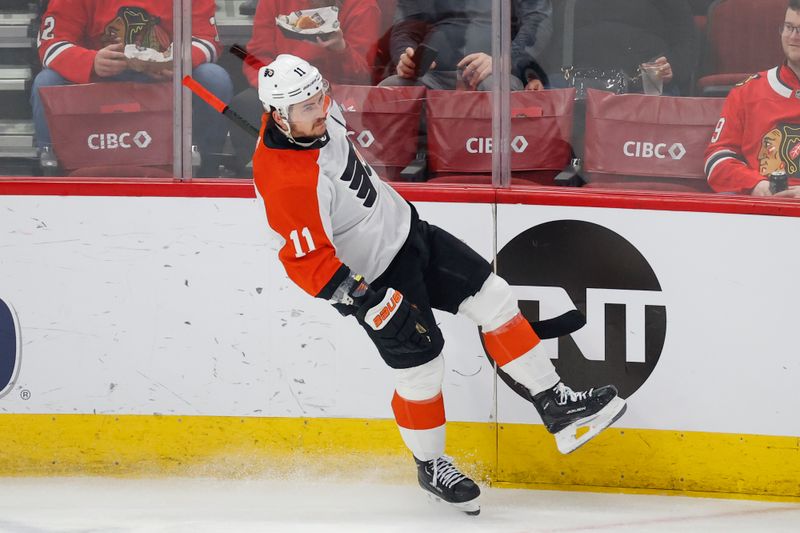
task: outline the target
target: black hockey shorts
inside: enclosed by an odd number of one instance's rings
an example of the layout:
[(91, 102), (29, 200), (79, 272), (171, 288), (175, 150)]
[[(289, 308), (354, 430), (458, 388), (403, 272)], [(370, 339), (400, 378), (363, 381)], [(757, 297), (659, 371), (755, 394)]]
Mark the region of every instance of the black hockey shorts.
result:
[(412, 217), (410, 233), (405, 243), (384, 273), (370, 283), (371, 287), (376, 290), (383, 287), (391, 287), (401, 292), (409, 303), (416, 305), (429, 329), (432, 342), (429, 350), (411, 355), (399, 356), (385, 353), (378, 347), (381, 356), (390, 367), (400, 369), (415, 367), (431, 361), (441, 353), (444, 343), (442, 333), (435, 321), (432, 308), (455, 314), (460, 304), (468, 297), (475, 295), (481, 288), (492, 271), (490, 263), (467, 245), (446, 231), (420, 219), (412, 205)]

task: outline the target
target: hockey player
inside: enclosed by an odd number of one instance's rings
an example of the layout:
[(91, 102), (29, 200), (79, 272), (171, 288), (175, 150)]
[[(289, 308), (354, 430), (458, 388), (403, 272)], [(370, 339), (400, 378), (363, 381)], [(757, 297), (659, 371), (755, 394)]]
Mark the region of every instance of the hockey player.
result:
[[(530, 398), (548, 430), (555, 435), (559, 451), (569, 454), (624, 414), (625, 404), (611, 385), (578, 392), (562, 383), (531, 325), (522, 315), (509, 285), (494, 273), (487, 261), (457, 238), (419, 218), (414, 207), (378, 177), (348, 139), (343, 116), (327, 94), (327, 83), (316, 68), (298, 57), (283, 54), (259, 71), (259, 95), (266, 111), (253, 161), (255, 189), (265, 205), (268, 224), (283, 242), (278, 255), (290, 279), (310, 295), (330, 301), (343, 315), (353, 315), (372, 340), (383, 360), (394, 370), (395, 392), (391, 404), (402, 438), (415, 458), (420, 486), (434, 496), (470, 514), (478, 514), (479, 487), (443, 455), (445, 447), (445, 413), (441, 387), (443, 376), (443, 338), (431, 308), (466, 315), (481, 327), (486, 348), (496, 364), (530, 391)], [(589, 427), (586, 433), (577, 438), (577, 427)]]
[(784, 21), (780, 26), (782, 45), (786, 60), (783, 64), (752, 76), (735, 87), (726, 99), (721, 116), (706, 152), (705, 173), (710, 186), (717, 192), (736, 192), (755, 196), (800, 197), (800, 0), (790, 0)]

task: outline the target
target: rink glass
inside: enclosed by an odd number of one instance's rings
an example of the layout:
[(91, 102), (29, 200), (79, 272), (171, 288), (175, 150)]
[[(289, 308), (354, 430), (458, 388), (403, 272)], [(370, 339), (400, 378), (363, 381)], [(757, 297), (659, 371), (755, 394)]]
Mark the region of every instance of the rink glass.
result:
[[(483, 43), (493, 66), (490, 90), (476, 91), (464, 66), (447, 72), (444, 46), (459, 43), (427, 43), (441, 48), (434, 74), (452, 80), (453, 93), (428, 91), (426, 95), (391, 99), (382, 88), (342, 102), (356, 147), (387, 181), (525, 188), (579, 186), (583, 190), (639, 190), (713, 195), (704, 180), (703, 136), (713, 137), (716, 123), (690, 124), (685, 131), (696, 140), (692, 146), (674, 146), (677, 141), (646, 138), (648, 130), (658, 136), (658, 127), (633, 112), (618, 125), (618, 134), (632, 133), (618, 145), (605, 146), (593, 115), (614, 104), (597, 97), (576, 98), (570, 91), (577, 81), (590, 88), (605, 78), (605, 91), (653, 96), (647, 99), (631, 99), (628, 107), (647, 110), (676, 99), (676, 116), (684, 117), (681, 105), (684, 99), (722, 99), (728, 90), (706, 92), (699, 82), (723, 62), (710, 43), (718, 38), (707, 16), (711, 1), (687, 0), (684, 19), (650, 16), (657, 11), (640, 10), (646, 17), (633, 42), (642, 43), (642, 58), (613, 65), (615, 37), (593, 39), (590, 54), (581, 37), (613, 26), (600, 16), (587, 31), (585, 9), (593, 9), (594, 0), (577, 0), (573, 27), (576, 38), (570, 62), (563, 47), (569, 0), (538, 1), (543, 14), (527, 15), (520, 2), (510, 0), (464, 3), (467, 17), (458, 24), (485, 19), (484, 30), (491, 33)], [(0, 176), (46, 176), (160, 177), (186, 181), (199, 176), (198, 127), (193, 121), (193, 101), (178, 80), (191, 72), (193, 1), (173, 0), (172, 5), (173, 79), (151, 84), (163, 88), (163, 96), (136, 94), (135, 86), (112, 84), (102, 79), (95, 91), (54, 101), (46, 113), (53, 139), (47, 147), (37, 147), (31, 99), (32, 82), (43, 68), (35, 52), (37, 38), (27, 37), (29, 26), (44, 44), (54, 25), (21, 7), (2, 30), (5, 37), (0, 85), (4, 96), (0, 111)], [(275, 40), (289, 47), (274, 52), (313, 50), (323, 74), (332, 82), (335, 100), (338, 87), (371, 87), (395, 73), (391, 37), (398, 4), (390, 0), (363, 2), (336, 2), (341, 32), (308, 40)], [(247, 66), (227, 50), (235, 43), (250, 48), (255, 19), (238, 13), (241, 0), (216, 1), (215, 19), (222, 51), (216, 63), (228, 73), (236, 96), (248, 89)], [(797, 36), (797, 25), (783, 21), (785, 10), (760, 9), (749, 14), (748, 26), (738, 31), (739, 41), (748, 42), (762, 28), (780, 28), (780, 36)], [(247, 151), (226, 139), (212, 176), (248, 180), (252, 174)], [(777, 65), (783, 59), (778, 37), (760, 40), (758, 59), (742, 76)], [(666, 56), (672, 68), (670, 80), (651, 61), (659, 55)], [(696, 40), (691, 46), (670, 40), (677, 33)], [(521, 56), (519, 35), (534, 34)], [(616, 159), (597, 160), (597, 152), (616, 153)], [(258, 108), (248, 118), (259, 127)], [(393, 127), (404, 120), (420, 127)], [(353, 50), (364, 50), (359, 62), (353, 59)], [(421, 106), (409, 106), (409, 99), (419, 100)], [(538, 92), (539, 80), (548, 89)], [(238, 128), (226, 120), (225, 128)], [(670, 175), (671, 161), (678, 166)], [(594, 57), (595, 65), (584, 64)]]

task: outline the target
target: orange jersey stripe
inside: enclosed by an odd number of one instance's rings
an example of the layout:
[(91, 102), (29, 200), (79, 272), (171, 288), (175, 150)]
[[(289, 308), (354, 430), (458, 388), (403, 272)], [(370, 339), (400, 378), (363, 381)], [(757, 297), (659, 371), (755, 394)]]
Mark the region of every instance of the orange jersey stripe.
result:
[(484, 341), (487, 351), (497, 364), (501, 367), (523, 355), (535, 347), (541, 341), (528, 322), (520, 312), (504, 325), (488, 333), (483, 334)]
[(392, 402), (392, 406), (397, 424), (401, 427), (414, 430), (425, 430), (437, 428), (445, 424), (446, 420), (443, 400), (443, 396), (441, 392), (431, 399), (422, 401), (413, 401), (405, 399), (400, 396), (395, 392)]

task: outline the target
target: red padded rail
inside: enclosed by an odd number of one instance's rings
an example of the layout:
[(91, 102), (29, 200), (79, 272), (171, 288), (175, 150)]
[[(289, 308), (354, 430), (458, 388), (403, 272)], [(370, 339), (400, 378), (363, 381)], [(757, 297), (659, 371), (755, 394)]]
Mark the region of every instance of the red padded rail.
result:
[[(483, 185), (478, 186), (466, 185), (392, 183), (393, 187), (407, 200), (421, 202), (470, 203), (489, 203), (634, 209), (785, 216), (800, 217), (800, 200), (761, 198), (747, 196), (604, 190), (554, 187), (525, 187), (513, 186), (508, 189), (497, 189)], [(195, 179), (185, 182), (167, 179), (71, 178), (1, 178), (0, 183), (0, 195), (146, 197), (231, 198), (251, 198), (255, 196), (252, 184), (249, 180), (235, 179)]]

